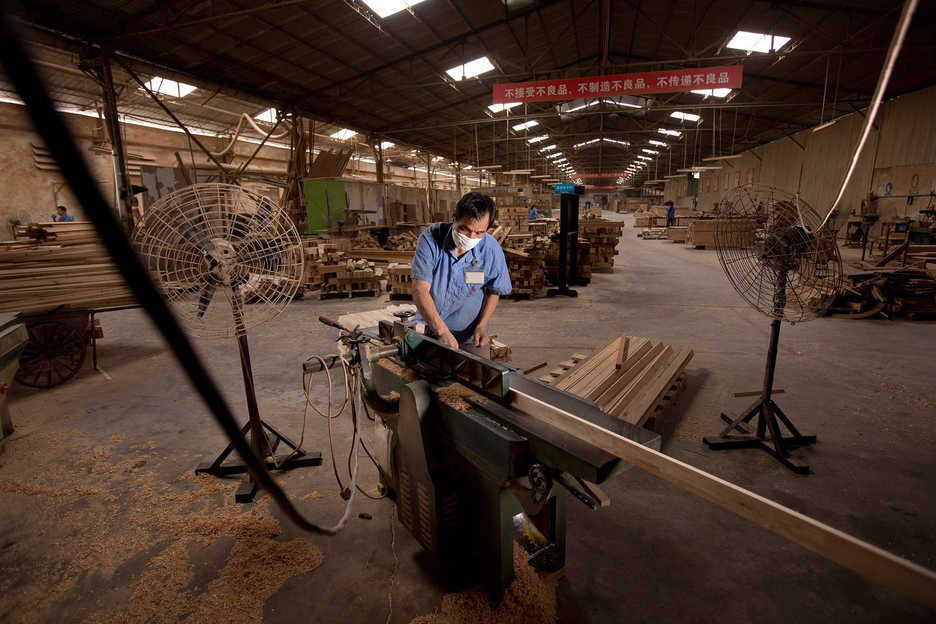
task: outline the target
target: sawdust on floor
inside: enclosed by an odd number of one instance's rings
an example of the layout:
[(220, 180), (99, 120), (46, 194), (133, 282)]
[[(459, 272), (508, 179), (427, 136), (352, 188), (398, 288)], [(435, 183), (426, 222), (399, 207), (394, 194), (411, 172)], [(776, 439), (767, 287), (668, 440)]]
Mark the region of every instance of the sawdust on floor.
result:
[[(248, 507), (232, 502), (238, 480), (224, 480), (187, 471), (173, 482), (159, 477), (150, 469), (162, 460), (157, 444), (151, 441), (117, 447), (127, 436), (116, 434), (101, 444), (78, 432), (52, 432), (20, 426), (0, 457), (0, 492), (4, 493), (5, 507), (32, 521), (19, 535), (11, 535), (0, 560), (6, 572), (0, 578), (0, 620), (27, 623), (60, 620), (60, 600), (69, 594), (78, 597), (89, 578), (129, 574), (120, 567), (146, 557), (132, 596), (122, 604), (107, 604), (105, 596), (95, 596), (85, 613), (69, 613), (88, 622), (138, 622), (261, 623), (264, 604), (289, 578), (314, 571), (323, 561), (322, 553), (307, 539), (279, 540), (280, 526), (265, 498)], [(201, 588), (189, 588), (194, 572), (188, 549), (191, 544), (211, 545), (224, 538), (234, 544), (214, 579)], [(52, 545), (38, 554), (29, 543), (38, 538)]]
[(542, 577), (528, 564), (528, 556), (518, 544), (514, 543), (513, 556), (515, 580), (507, 590), (503, 600), (497, 607), (493, 607), (486, 591), (481, 589), (445, 595), (439, 612), (414, 618), (409, 624), (555, 624), (557, 620), (557, 593), (558, 576), (553, 575)]

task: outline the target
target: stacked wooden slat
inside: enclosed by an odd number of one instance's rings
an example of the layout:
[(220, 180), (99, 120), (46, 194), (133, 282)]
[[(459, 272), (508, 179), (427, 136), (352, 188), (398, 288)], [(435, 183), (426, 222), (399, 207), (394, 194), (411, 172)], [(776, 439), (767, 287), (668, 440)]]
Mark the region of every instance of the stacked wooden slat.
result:
[(693, 351), (685, 347), (675, 347), (645, 338), (621, 334), (573, 366), (568, 368), (549, 382), (556, 387), (596, 402), (607, 412), (620, 419), (636, 425), (643, 425), (651, 417), (669, 389), (674, 385), (693, 355)]
[(374, 264), (362, 259), (347, 259), (336, 265), (323, 265), (318, 268), (322, 280), (320, 298), (378, 296), (381, 291), (381, 281), (384, 277), (382, 268), (375, 268)]
[(614, 258), (616, 254), (616, 248), (620, 240), (623, 223), (590, 217), (583, 219), (579, 222), (579, 232), (582, 237), (588, 240), (591, 245), (591, 263), (592, 271), (609, 273), (613, 271)]
[(924, 270), (915, 267), (903, 268), (878, 268), (848, 275), (843, 291), (836, 298), (829, 310), (830, 314), (835, 317), (856, 319), (883, 316), (887, 317), (900, 316), (913, 320), (936, 318), (936, 280)]
[(0, 243), (0, 312), (38, 312), (61, 306), (80, 308), (98, 308), (134, 305), (134, 300), (117, 268), (100, 242), (92, 223), (76, 221), (64, 223), (40, 223), (16, 227), (16, 241)]
[(662, 228), (650, 227), (652, 228), (647, 228), (641, 231), (638, 236), (644, 240), (667, 239), (667, 228)]
[(525, 205), (497, 205), (497, 224), (510, 226), (515, 233), (523, 233), (529, 231), (529, 208)]
[(537, 246), (530, 246), (526, 252), (513, 249), (504, 249), (505, 259), (509, 269), (512, 288), (511, 295), (515, 298), (531, 298), (541, 295), (545, 287), (545, 260), (544, 245)]
[(413, 294), (413, 285), (411, 276), (411, 265), (407, 263), (390, 263), (387, 268), (388, 284), (390, 291), (391, 300), (402, 300), (411, 299)]
[(320, 290), (324, 281), (322, 269), (329, 266), (340, 265), (345, 259), (345, 253), (339, 250), (339, 245), (332, 242), (327, 242), (323, 239), (303, 239), (304, 261), (304, 268), (303, 285), (310, 290)]
[[(576, 281), (580, 284), (586, 284), (590, 282), (592, 273), (591, 260), (591, 245), (589, 241), (580, 237), (577, 242), (576, 273)], [(560, 249), (559, 236), (554, 236), (546, 253), (546, 278), (548, 283), (557, 285), (558, 281), (559, 253)]]
[(667, 238), (671, 241), (677, 243), (685, 243), (687, 239), (688, 235), (689, 226), (670, 226), (666, 228)]

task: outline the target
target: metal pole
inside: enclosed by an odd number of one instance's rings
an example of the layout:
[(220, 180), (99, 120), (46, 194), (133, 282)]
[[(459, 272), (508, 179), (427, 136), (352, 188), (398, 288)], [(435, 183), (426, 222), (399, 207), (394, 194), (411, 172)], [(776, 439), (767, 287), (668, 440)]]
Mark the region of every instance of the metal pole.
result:
[(123, 142), (118, 115), (116, 95), (114, 88), (110, 60), (108, 56), (102, 56), (98, 72), (102, 87), (105, 120), (110, 142), (115, 174), (116, 200), (115, 206), (118, 219), (128, 232), (132, 229), (129, 201), (132, 196), (126, 153)]

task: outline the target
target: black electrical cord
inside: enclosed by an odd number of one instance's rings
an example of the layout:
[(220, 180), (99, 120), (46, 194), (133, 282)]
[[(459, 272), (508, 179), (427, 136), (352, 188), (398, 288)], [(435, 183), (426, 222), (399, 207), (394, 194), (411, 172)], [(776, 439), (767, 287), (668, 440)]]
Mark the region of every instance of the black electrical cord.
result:
[(267, 491), (281, 510), (299, 527), (310, 532), (329, 535), (335, 534), (342, 523), (333, 528), (321, 527), (304, 518), (275, 481), (241, 432), (238, 424), (217, 386), (200, 360), (186, 334), (154, 285), (92, 177), (68, 129), (55, 109), (46, 89), (12, 22), (9, 3), (4, 2), (0, 11), (0, 60), (7, 76), (25, 103), (34, 126), (55, 159), (68, 185), (89, 217), (132, 292), (161, 333), (197, 391), (248, 467), (254, 480)]

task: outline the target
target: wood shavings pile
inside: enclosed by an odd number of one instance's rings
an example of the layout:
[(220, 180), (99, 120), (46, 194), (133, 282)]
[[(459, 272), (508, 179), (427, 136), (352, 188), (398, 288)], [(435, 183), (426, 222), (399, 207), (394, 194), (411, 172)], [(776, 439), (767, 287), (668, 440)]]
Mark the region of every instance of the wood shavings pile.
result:
[(500, 605), (493, 609), (486, 590), (478, 589), (443, 596), (440, 612), (415, 618), (409, 624), (555, 624), (557, 620), (557, 604), (556, 589), (558, 580), (555, 576), (541, 577), (528, 563), (528, 555), (515, 543), (513, 549), (515, 580), (507, 590)]
[[(26, 623), (61, 620), (59, 599), (82, 590), (87, 578), (139, 575), (131, 597), (98, 596), (84, 602), (89, 606), (68, 615), (73, 621), (162, 623), (179, 622), (248, 624), (262, 622), (264, 603), (290, 578), (313, 571), (324, 561), (321, 552), (305, 538), (279, 542), (280, 526), (266, 498), (248, 506), (233, 504), (233, 493), (240, 481), (218, 479), (189, 471), (170, 482), (151, 471), (163, 461), (156, 442), (124, 442), (126, 435), (113, 436), (101, 443), (78, 432), (47, 432), (25, 423), (9, 440), (0, 461), (0, 488), (9, 517), (0, 508), (0, 526), (16, 527), (0, 554), (0, 620)], [(191, 549), (232, 543), (229, 553), (210, 569), (215, 576), (201, 587), (191, 587), (195, 573)], [(52, 546), (37, 551), (30, 545), (41, 539)], [(30, 517), (30, 526), (22, 526), (22, 517)]]

